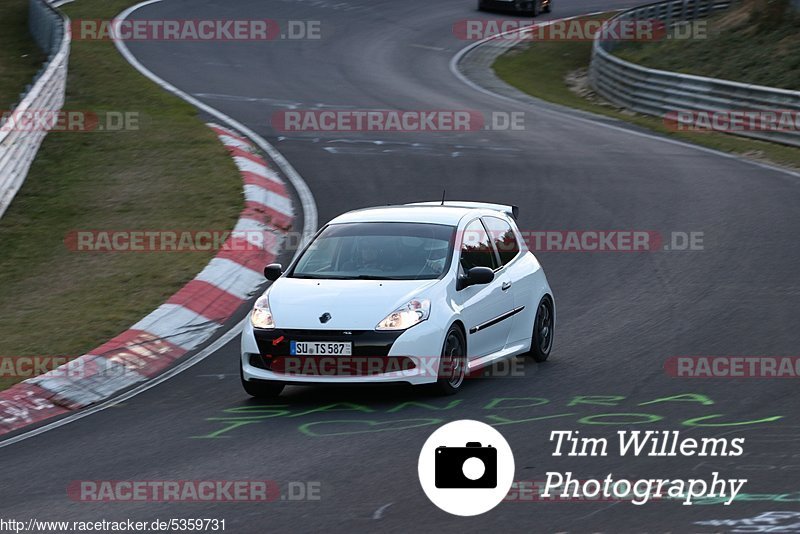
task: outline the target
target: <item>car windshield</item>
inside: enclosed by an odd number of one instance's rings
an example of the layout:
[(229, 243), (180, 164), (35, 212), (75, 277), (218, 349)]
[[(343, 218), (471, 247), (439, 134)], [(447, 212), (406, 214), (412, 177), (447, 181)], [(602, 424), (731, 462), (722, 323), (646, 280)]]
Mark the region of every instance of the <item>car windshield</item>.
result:
[(289, 277), (296, 278), (402, 280), (436, 279), (441, 276), (449, 264), (456, 227), (436, 224), (409, 223), (367, 222), (328, 225), (315, 239), (302, 255)]

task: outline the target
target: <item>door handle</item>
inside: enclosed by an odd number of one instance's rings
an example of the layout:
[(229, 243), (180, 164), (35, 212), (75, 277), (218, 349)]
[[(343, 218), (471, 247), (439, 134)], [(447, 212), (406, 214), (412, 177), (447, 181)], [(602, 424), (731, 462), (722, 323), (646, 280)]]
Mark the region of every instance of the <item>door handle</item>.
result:
[(512, 283), (509, 281), (505, 281), (501, 286), (501, 290), (504, 291), (508, 290), (510, 287), (511, 289)]

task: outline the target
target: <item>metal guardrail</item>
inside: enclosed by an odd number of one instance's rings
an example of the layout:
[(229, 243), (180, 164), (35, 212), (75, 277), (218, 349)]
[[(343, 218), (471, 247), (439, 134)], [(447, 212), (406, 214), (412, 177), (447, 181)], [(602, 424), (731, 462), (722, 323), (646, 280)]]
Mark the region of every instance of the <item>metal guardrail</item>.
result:
[(22, 127), (13, 119), (25, 113), (57, 112), (62, 108), (64, 102), (70, 45), (69, 22), (67, 17), (44, 0), (29, 0), (29, 29), (37, 45), (48, 54), (47, 59), (9, 118), (0, 121), (0, 218), (3, 215), (26, 178), (30, 166), (47, 132), (46, 130), (36, 126)]
[[(665, 117), (680, 110), (707, 112), (756, 111), (792, 111), (797, 117), (800, 110), (800, 92), (647, 68), (624, 60), (611, 53), (620, 41), (604, 40), (602, 31), (595, 36), (589, 72), (589, 83), (599, 95), (615, 104), (643, 114)], [(662, 20), (669, 29), (680, 22), (696, 20), (726, 9), (732, 4), (731, 0), (669, 0), (625, 11), (609, 20), (605, 24), (621, 20)], [(736, 134), (800, 147), (800, 130), (731, 131)]]

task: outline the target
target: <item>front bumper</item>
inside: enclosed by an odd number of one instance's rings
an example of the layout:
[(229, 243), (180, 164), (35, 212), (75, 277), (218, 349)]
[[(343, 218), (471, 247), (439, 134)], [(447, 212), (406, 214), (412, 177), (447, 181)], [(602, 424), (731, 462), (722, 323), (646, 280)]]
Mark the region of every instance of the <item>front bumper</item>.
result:
[[(443, 341), (443, 335), (440, 329), (427, 320), (405, 331), (385, 332), (370, 330), (355, 330), (351, 331), (316, 329), (254, 329), (248, 318), (242, 333), (242, 350), (241, 357), (242, 375), (245, 380), (265, 380), (289, 383), (372, 383), (394, 382), (420, 384), (435, 382), (438, 376), (439, 357)], [(290, 351), (290, 341), (350, 341), (353, 345), (352, 356), (291, 356)]]

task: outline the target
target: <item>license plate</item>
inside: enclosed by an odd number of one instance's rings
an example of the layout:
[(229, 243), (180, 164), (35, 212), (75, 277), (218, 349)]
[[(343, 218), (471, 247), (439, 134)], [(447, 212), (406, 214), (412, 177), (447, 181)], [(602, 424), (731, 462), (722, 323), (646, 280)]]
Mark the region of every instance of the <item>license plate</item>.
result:
[(291, 341), (290, 346), (290, 355), (308, 356), (329, 355), (338, 356), (352, 356), (352, 342), (309, 342)]

